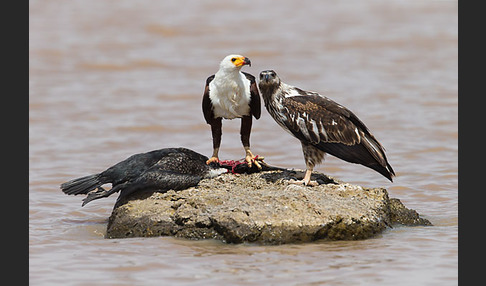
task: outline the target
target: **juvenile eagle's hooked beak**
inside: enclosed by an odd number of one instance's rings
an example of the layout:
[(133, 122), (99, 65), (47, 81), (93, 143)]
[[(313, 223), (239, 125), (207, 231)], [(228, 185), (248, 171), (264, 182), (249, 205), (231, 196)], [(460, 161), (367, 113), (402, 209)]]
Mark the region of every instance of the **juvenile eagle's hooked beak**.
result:
[(262, 81), (266, 83), (268, 83), (276, 77), (276, 73), (272, 70), (265, 70), (260, 73), (260, 81)]

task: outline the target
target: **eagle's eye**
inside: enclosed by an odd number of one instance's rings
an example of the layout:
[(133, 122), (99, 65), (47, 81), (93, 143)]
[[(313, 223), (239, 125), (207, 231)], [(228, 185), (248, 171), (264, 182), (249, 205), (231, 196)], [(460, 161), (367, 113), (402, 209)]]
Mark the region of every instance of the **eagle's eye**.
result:
[(231, 61), (234, 62), (236, 61), (236, 58), (232, 58)]

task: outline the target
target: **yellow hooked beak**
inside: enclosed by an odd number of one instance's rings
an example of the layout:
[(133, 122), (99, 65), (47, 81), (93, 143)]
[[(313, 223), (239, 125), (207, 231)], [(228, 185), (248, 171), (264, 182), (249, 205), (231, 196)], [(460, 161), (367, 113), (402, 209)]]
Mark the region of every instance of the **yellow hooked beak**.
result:
[(243, 56), (241, 57), (235, 57), (231, 59), (231, 60), (235, 66), (240, 67), (246, 65), (247, 65), (251, 66), (251, 62), (249, 58)]

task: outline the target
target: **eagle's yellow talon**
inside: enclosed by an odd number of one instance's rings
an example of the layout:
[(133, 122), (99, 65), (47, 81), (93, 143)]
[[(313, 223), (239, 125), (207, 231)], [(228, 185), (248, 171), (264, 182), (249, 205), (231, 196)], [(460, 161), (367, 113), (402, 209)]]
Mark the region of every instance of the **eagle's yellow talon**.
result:
[(263, 161), (262, 157), (257, 156), (253, 156), (247, 155), (245, 158), (245, 160), (250, 168), (251, 168), (254, 162), (255, 166), (259, 169), (262, 169), (261, 165), (258, 161), (264, 162)]
[(245, 162), (247, 163), (249, 167), (252, 167), (252, 157), (247, 155), (245, 158)]
[(254, 162), (258, 169), (262, 169), (261, 165), (259, 164), (258, 160), (254, 160)]
[(206, 161), (207, 166), (208, 165), (213, 162), (219, 163), (217, 162), (219, 162), (219, 158), (218, 157), (214, 157), (214, 156), (212, 157)]

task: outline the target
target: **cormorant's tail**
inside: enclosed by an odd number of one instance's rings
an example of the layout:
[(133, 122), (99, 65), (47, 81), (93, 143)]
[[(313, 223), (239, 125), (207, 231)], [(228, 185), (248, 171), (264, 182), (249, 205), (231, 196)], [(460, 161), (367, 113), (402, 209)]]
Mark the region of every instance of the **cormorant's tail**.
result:
[(100, 187), (97, 188), (97, 191), (93, 192), (89, 192), (87, 196), (83, 200), (82, 207), (91, 201), (105, 197), (107, 197), (114, 193), (118, 192), (118, 191), (124, 187), (127, 183), (123, 184), (114, 186), (114, 187), (109, 190), (105, 190), (104, 188)]
[(87, 176), (71, 180), (60, 185), (60, 187), (63, 192), (69, 195), (87, 194), (89, 192), (99, 187), (104, 184), (100, 180), (100, 174), (95, 174)]

